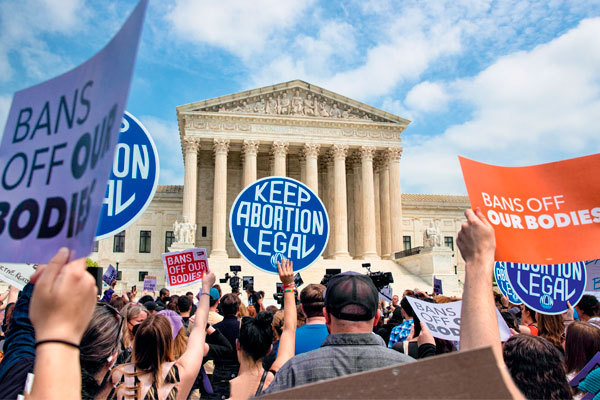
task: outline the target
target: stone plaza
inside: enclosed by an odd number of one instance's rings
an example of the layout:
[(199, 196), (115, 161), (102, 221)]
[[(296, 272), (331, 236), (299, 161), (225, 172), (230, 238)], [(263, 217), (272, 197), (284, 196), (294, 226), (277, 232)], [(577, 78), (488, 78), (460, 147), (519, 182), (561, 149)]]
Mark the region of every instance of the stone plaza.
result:
[[(165, 283), (161, 257), (163, 252), (194, 247), (207, 248), (209, 265), (221, 279), (232, 265), (242, 265), (240, 276), (253, 276), (256, 289), (265, 291), (269, 300), (279, 277), (258, 270), (240, 257), (228, 233), (228, 218), (232, 204), (242, 189), (256, 180), (268, 176), (285, 176), (301, 181), (318, 194), (327, 209), (331, 231), (327, 247), (320, 260), (301, 272), (304, 282), (319, 282), (328, 268), (366, 272), (362, 264), (370, 263), (372, 271), (392, 272), (394, 293), (416, 288), (431, 291), (433, 276), (443, 280), (445, 293), (460, 294), (464, 275), (464, 264), (455, 246), (456, 235), (464, 219), (463, 212), (470, 204), (465, 196), (406, 194), (401, 191), (401, 135), (410, 121), (305, 82), (298, 80), (179, 106), (177, 112), (180, 138), (185, 169), (183, 186), (160, 186), (146, 213), (123, 232), (101, 241), (90, 257), (104, 267), (117, 264), (122, 274), (121, 289), (143, 282), (144, 273), (158, 277), (159, 288)], [(193, 285), (176, 291), (197, 290)]]

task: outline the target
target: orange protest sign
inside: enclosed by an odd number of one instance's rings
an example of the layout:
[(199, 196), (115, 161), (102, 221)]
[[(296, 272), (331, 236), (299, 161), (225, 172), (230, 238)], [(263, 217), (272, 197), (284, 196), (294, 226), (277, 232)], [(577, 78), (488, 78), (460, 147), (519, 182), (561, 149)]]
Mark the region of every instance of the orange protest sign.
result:
[(496, 260), (501, 261), (537, 264), (552, 264), (582, 261), (600, 258), (600, 173), (600, 154), (527, 167), (501, 167), (481, 163), (461, 157), (459, 159), (472, 208), (480, 207), (495, 229), (497, 246), (496, 251)]

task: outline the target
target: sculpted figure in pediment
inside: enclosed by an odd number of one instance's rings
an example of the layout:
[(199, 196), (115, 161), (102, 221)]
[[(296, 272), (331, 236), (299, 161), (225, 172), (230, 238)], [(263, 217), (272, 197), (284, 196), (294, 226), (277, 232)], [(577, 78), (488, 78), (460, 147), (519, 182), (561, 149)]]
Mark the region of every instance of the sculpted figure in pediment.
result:
[(278, 114), (283, 115), (289, 115), (291, 110), (290, 98), (288, 97), (287, 92), (284, 92), (283, 95), (278, 98)]
[(292, 105), (293, 115), (304, 115), (303, 106), (304, 102), (298, 90), (297, 89), (294, 96), (292, 99)]
[(311, 94), (307, 94), (306, 100), (305, 98), (304, 101), (304, 115), (309, 116), (316, 116), (318, 115), (317, 104), (316, 100), (313, 100)]
[(276, 100), (271, 96), (270, 96), (266, 104), (266, 113), (269, 114), (277, 114), (278, 112), (278, 105), (277, 100)]
[(332, 117), (337, 118), (341, 118), (342, 114), (341, 110), (338, 107), (337, 103), (334, 103), (331, 109), (331, 111), (330, 113)]
[(327, 109), (327, 105), (326, 102), (320, 102), (319, 105), (319, 115), (323, 117), (329, 117), (330, 115), (330, 114)]
[(254, 104), (254, 111), (255, 113), (264, 114), (265, 112), (266, 105), (263, 99), (260, 99), (259, 101)]

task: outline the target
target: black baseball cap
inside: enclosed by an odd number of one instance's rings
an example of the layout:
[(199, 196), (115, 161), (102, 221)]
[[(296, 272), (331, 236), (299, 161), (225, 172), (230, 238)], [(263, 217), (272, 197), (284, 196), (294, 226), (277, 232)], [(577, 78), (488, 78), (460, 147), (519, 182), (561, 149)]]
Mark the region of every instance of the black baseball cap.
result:
[(378, 292), (370, 277), (350, 271), (333, 276), (329, 281), (324, 296), (326, 311), (338, 319), (354, 321), (367, 321), (373, 319), (377, 312), (379, 298), (378, 297)]

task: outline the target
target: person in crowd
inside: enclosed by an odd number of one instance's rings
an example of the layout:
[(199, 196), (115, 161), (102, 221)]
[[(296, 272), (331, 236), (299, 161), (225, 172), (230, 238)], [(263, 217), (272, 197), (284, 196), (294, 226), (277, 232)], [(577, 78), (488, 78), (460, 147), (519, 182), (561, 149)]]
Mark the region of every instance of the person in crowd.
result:
[[(145, 303), (150, 301), (154, 302), (155, 300), (153, 296), (148, 294), (144, 294), (138, 301), (139, 304), (145, 304)], [(145, 291), (144, 293), (146, 293)]]
[(276, 306), (274, 305), (270, 305), (266, 307), (266, 311), (267, 311), (271, 312), (274, 315), (280, 309)]
[(177, 303), (179, 311), (179, 315), (181, 316), (183, 322), (183, 326), (187, 329), (189, 325), (189, 324), (191, 309), (192, 302), (187, 295), (179, 297)]
[(575, 306), (575, 310), (576, 310), (579, 316), (579, 320), (586, 322), (600, 324), (600, 303), (596, 297), (592, 295), (583, 295), (580, 300)]
[[(416, 337), (415, 335), (414, 325), (409, 336), (405, 341), (396, 343), (393, 347), (394, 350), (407, 355), (415, 359), (420, 359), (434, 356), (442, 353), (438, 353), (437, 348), (437, 343), (438, 339), (433, 337), (425, 324), (421, 322), (421, 331)], [(448, 342), (447, 340), (442, 342)]]
[(262, 366), (262, 360), (271, 350), (273, 339), (272, 321), (273, 317), (271, 313), (264, 311), (260, 312), (256, 318), (244, 318), (241, 323), (239, 338), (236, 344), (237, 353), (240, 366), (239, 375), (231, 381), (231, 399), (246, 399), (259, 394), (270, 385), (280, 367), (294, 356), (295, 326), (296, 319), (295, 294), (293, 263), (288, 260), (284, 259), (282, 263), (278, 262), (278, 272), (284, 288), (284, 305), (285, 321), (278, 350), (277, 357), (270, 370), (264, 370)]
[(169, 301), (170, 297), (170, 292), (167, 288), (162, 288), (159, 292), (159, 297), (156, 301), (157, 304), (165, 309), (166, 309), (166, 305)]
[(147, 301), (144, 303), (138, 303), (143, 305), (148, 311), (150, 315), (156, 314), (157, 313), (163, 310), (163, 308), (153, 301)]
[(165, 309), (177, 312), (178, 313), (180, 312), (178, 306), (178, 301), (180, 296), (175, 294), (175, 295), (170, 296), (169, 301)]
[(383, 339), (371, 332), (377, 315), (378, 293), (370, 277), (351, 272), (334, 275), (329, 281), (324, 295), (325, 309), (324, 314), (330, 334), (320, 348), (294, 357), (280, 368), (270, 386), (265, 390), (267, 394), (296, 386), (387, 366), (411, 362), (412, 358), (386, 348)]
[(197, 307), (194, 303), (194, 296), (193, 292), (189, 291), (187, 293), (186, 291), (186, 296), (189, 298), (191, 306), (190, 315), (191, 316), (193, 316), (195, 313), (197, 309)]
[(248, 316), (248, 317), (253, 318), (254, 318), (257, 316), (257, 312), (254, 304), (252, 305), (247, 306)]
[(273, 342), (271, 350), (263, 359), (263, 370), (270, 370), (277, 356), (278, 349), (281, 336), (283, 332), (284, 318), (284, 310), (277, 310), (273, 315), (272, 325), (273, 335)]
[(116, 280), (112, 280), (112, 281), (109, 288), (105, 291), (101, 300), (100, 301), (108, 303), (110, 303), (110, 302), (115, 291), (115, 289), (117, 282)]
[(402, 314), (404, 321), (392, 329), (390, 335), (388, 343), (388, 348), (392, 348), (394, 344), (398, 342), (402, 342), (407, 339), (414, 324), (413, 317), (414, 315), (412, 307), (409, 302), (406, 296), (400, 301), (400, 306)]
[(306, 324), (296, 329), (295, 346), (295, 354), (298, 355), (319, 348), (329, 334), (323, 312), (324, 305), (323, 294), (326, 288), (320, 284), (309, 284), (300, 292), (300, 307), (306, 319)]
[(516, 385), (527, 399), (570, 399), (572, 395), (565, 371), (562, 355), (555, 345), (542, 337), (521, 334), (514, 336), (504, 343), (503, 355), (505, 363)]
[(212, 287), (210, 291), (210, 303), (209, 322), (212, 326), (223, 320), (223, 316), (218, 312), (219, 301), (221, 296), (220, 293), (216, 287)]
[(201, 296), (195, 321), (195, 327), (190, 334), (185, 352), (175, 361), (173, 354), (173, 328), (168, 318), (161, 314), (152, 315), (142, 322), (137, 329), (132, 357), (132, 363), (123, 365), (116, 368), (112, 375), (112, 381), (117, 385), (108, 398), (122, 399), (126, 398), (143, 399), (175, 398), (180, 399), (187, 399), (201, 367), (205, 346), (205, 339), (209, 305), (209, 291), (215, 280), (215, 276), (212, 272), (204, 275), (202, 282), (202, 294), (207, 296)]
[(515, 333), (519, 333), (520, 332), (518, 323), (514, 315), (511, 313), (507, 311), (503, 311), (502, 310), (501, 315), (509, 328), (510, 329), (512, 329)]
[(568, 379), (571, 380), (600, 350), (600, 329), (588, 322), (576, 321), (567, 326), (566, 330), (565, 345), (565, 362)]
[(239, 369), (239, 362), (237, 358), (236, 347), (236, 342), (239, 336), (240, 326), (239, 320), (236, 316), (242, 304), (237, 294), (230, 293), (223, 296), (220, 301), (222, 313), (224, 317), (222, 321), (214, 325), (215, 329), (219, 330), (228, 340), (233, 350), (229, 353), (224, 355), (218, 359), (214, 360), (215, 367), (213, 374), (213, 398), (220, 399), (230, 397), (230, 388), (229, 381), (237, 376)]
[(560, 315), (549, 315), (538, 313), (536, 313), (536, 318), (538, 322), (539, 336), (546, 339), (555, 346), (556, 346), (560, 353), (564, 355), (564, 349), (563, 344), (565, 328), (563, 321), (563, 317)]
[(174, 359), (178, 359), (185, 351), (187, 344), (187, 331), (181, 316), (175, 312), (170, 310), (162, 310), (156, 314), (163, 316), (167, 318), (170, 324), (172, 329), (173, 351), (173, 355)]
[(122, 364), (130, 362), (131, 358), (131, 353), (133, 349), (134, 328), (145, 320), (148, 316), (148, 312), (142, 304), (129, 303), (120, 311), (125, 317), (125, 322), (123, 326), (123, 334), (121, 351), (116, 364)]
[(387, 346), (389, 342), (390, 335), (393, 328), (399, 325), (404, 321), (404, 317), (402, 315), (402, 310), (399, 306), (393, 310), (393, 311), (391, 316), (376, 333), (383, 338)]
[(521, 322), (519, 326), (519, 333), (528, 333), (535, 336), (539, 336), (538, 323), (536, 317), (536, 312), (528, 307), (524, 303), (519, 306), (521, 310)]
[[(237, 317), (240, 318), (249, 316), (249, 312), (246, 306), (242, 303), (239, 306), (238, 310), (238, 314)], [(237, 294), (235, 293), (231, 293), (233, 294), (237, 296)], [(223, 312), (223, 310), (220, 311)]]
[(128, 303), (124, 297), (116, 295), (113, 295), (110, 302), (109, 303), (112, 307), (120, 311), (121, 312), (125, 307)]
[(254, 296), (256, 292), (255, 293), (253, 285), (249, 284), (248, 284), (245, 289), (245, 291), (248, 301), (248, 306), (251, 305), (252, 305), (256, 302), (257, 296)]

